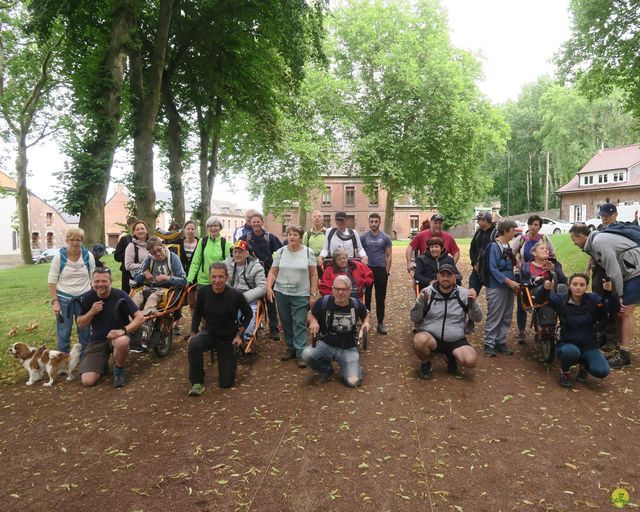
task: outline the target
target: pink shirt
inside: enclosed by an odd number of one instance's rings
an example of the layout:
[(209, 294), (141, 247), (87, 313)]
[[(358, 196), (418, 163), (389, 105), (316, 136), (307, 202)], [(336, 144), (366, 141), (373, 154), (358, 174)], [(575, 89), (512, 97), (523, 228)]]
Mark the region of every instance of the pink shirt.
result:
[(435, 236), (430, 229), (419, 232), (411, 241), (409, 245), (415, 250), (417, 249), (423, 255), (427, 249), (427, 242), (437, 236), (443, 240), (445, 249), (451, 256), (455, 256), (460, 250), (455, 241), (454, 237), (443, 231), (436, 235)]

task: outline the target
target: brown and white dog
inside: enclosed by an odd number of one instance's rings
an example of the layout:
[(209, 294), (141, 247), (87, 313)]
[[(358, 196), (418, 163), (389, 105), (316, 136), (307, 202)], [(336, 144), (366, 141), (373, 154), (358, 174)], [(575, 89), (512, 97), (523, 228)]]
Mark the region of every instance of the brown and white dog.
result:
[(29, 346), (21, 342), (17, 342), (9, 350), (17, 359), (21, 361), (22, 365), (29, 373), (29, 379), (26, 384), (31, 385), (40, 380), (46, 373), (50, 380), (42, 385), (47, 386), (51, 386), (54, 382), (55, 378), (60, 374), (66, 374), (68, 381), (73, 379), (73, 371), (78, 365), (80, 357), (81, 346), (78, 342), (73, 346), (69, 354), (55, 350), (47, 350), (45, 345), (37, 349)]

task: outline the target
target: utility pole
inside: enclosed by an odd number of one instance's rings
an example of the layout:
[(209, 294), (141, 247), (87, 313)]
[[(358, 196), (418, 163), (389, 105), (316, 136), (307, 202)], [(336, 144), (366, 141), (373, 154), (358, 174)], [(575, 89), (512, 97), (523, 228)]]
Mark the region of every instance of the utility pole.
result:
[(507, 216), (511, 215), (510, 214), (510, 152), (511, 151), (507, 150)]
[(548, 211), (549, 205), (549, 192), (550, 170), (550, 154), (547, 150), (546, 157), (546, 163), (545, 186), (545, 200), (544, 205), (545, 203), (544, 209)]

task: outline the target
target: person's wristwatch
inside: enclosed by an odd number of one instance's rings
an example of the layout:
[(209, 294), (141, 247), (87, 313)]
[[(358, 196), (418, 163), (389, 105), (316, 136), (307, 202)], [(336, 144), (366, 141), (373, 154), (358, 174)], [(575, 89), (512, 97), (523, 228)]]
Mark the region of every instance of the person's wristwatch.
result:
[(310, 297), (317, 298), (318, 296), (318, 292), (316, 291), (317, 292), (310, 293)]
[(130, 334), (127, 329), (126, 327), (127, 326), (123, 327), (124, 335), (127, 336)]

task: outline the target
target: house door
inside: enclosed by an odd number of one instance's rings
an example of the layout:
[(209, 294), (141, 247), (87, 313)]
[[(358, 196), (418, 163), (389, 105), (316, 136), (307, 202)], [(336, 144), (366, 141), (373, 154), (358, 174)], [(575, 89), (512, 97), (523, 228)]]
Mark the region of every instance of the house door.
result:
[(347, 215), (347, 227), (351, 229), (355, 229), (355, 215)]

